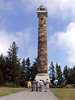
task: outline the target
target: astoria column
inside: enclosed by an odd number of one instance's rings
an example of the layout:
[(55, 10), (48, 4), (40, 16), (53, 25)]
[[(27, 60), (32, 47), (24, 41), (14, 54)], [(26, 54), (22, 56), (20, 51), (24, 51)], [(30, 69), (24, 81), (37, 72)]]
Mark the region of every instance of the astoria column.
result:
[(37, 10), (38, 22), (38, 55), (37, 59), (38, 63), (38, 73), (47, 73), (48, 71), (48, 59), (47, 56), (48, 58), (47, 51), (47, 37), (46, 24), (46, 18), (48, 13), (46, 8), (45, 7), (41, 5)]

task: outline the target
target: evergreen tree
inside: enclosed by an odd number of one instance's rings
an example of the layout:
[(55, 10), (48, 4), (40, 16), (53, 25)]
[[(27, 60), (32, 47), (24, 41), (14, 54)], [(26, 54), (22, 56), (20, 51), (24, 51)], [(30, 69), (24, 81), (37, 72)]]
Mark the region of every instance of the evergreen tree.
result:
[(26, 65), (25, 67), (26, 63), (25, 59), (23, 59), (22, 62), (22, 67), (25, 71), (25, 69)]
[(21, 86), (24, 86), (25, 84), (25, 72), (26, 74), (25, 69), (25, 59), (23, 59), (20, 67), (20, 74), (19, 81)]
[(12, 77), (11, 72), (12, 68), (11, 70), (11, 63), (9, 59), (8, 58), (7, 56), (5, 59), (5, 64), (4, 73), (4, 77), (5, 83), (11, 82)]
[(55, 76), (55, 70), (53, 62), (52, 61), (49, 67), (49, 72), (51, 83), (54, 84)]
[(69, 67), (68, 69), (67, 64), (64, 68), (63, 73), (65, 79), (65, 83), (68, 84), (69, 82)]
[(37, 73), (38, 73), (37, 70), (37, 66), (38, 68), (37, 63), (37, 59), (34, 60), (36, 61), (34, 61), (32, 66), (31, 69), (31, 80), (33, 81), (34, 80)]
[(5, 64), (5, 60), (2, 54), (0, 56), (0, 85), (3, 85), (4, 83), (4, 70)]
[(19, 75), (19, 65), (18, 61), (19, 63), (17, 56), (17, 51), (18, 49), (15, 42), (13, 42), (9, 49), (8, 53), (8, 57), (10, 64), (10, 69), (11, 81), (15, 83), (16, 83), (17, 80)]
[(31, 65), (29, 56), (26, 60), (26, 66), (25, 64), (26, 74), (25, 73), (26, 76), (25, 77), (27, 82), (29, 79), (30, 81), (31, 73)]
[(56, 76), (58, 81), (58, 85), (61, 85), (63, 81), (61, 68), (60, 65), (56, 64)]
[(70, 84), (75, 84), (75, 66), (72, 68), (70, 68), (69, 81)]
[(30, 62), (29, 56), (26, 60), (26, 66), (29, 67), (30, 67), (31, 63)]

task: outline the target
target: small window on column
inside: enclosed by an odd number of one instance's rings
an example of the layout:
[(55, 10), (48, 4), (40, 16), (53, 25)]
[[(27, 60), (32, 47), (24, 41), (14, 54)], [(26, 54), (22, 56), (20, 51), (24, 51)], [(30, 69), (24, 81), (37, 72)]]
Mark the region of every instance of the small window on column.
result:
[(40, 19), (43, 20), (43, 18)]

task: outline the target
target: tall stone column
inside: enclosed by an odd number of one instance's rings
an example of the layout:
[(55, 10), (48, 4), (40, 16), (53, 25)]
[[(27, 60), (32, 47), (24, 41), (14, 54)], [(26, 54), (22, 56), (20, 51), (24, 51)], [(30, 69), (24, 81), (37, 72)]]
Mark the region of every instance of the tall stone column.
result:
[(47, 51), (47, 37), (46, 24), (47, 10), (44, 6), (40, 6), (37, 10), (38, 22), (38, 55), (37, 59), (38, 63), (37, 65), (38, 73), (35, 78), (35, 80), (39, 80), (37, 81), (42, 80), (46, 81), (48, 79), (50, 81), (48, 73), (48, 61), (47, 56), (48, 58)]
[(47, 73), (48, 69), (48, 62), (47, 55), (48, 57), (47, 52), (47, 37), (46, 24), (47, 10), (44, 6), (40, 6), (37, 10), (38, 22), (38, 73)]

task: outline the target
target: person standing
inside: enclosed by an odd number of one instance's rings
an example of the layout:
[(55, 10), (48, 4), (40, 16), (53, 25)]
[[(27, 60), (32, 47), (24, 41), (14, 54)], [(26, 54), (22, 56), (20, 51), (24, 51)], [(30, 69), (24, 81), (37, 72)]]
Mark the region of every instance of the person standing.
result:
[(49, 81), (50, 80), (46, 79), (47, 87), (47, 91), (49, 88)]
[(36, 80), (35, 80), (33, 81), (32, 82), (32, 91), (36, 91)]
[(47, 85), (45, 84), (47, 84), (45, 80), (44, 82), (44, 92), (48, 91), (47, 90)]
[(28, 88), (31, 88), (31, 81), (29, 79), (28, 84)]
[(36, 82), (36, 91), (38, 91), (39, 86), (39, 82), (37, 80)]
[(39, 82), (39, 91), (42, 92), (43, 86), (43, 81), (41, 79)]
[(49, 82), (47, 78), (45, 82), (44, 80), (44, 86), (45, 92), (47, 92), (49, 88)]

